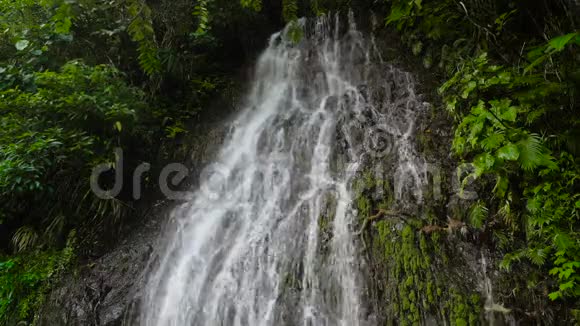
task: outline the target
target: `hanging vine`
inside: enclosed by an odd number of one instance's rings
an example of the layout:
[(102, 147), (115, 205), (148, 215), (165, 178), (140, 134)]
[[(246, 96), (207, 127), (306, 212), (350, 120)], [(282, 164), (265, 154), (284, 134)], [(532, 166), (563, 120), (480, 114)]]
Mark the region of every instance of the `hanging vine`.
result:
[(127, 3), (128, 10), (131, 20), (127, 29), (132, 38), (132, 40), (138, 43), (138, 59), (140, 67), (148, 76), (152, 76), (161, 72), (161, 63), (159, 57), (158, 48), (155, 41), (155, 35), (152, 20), (152, 15), (151, 10), (147, 4), (141, 0), (128, 0)]

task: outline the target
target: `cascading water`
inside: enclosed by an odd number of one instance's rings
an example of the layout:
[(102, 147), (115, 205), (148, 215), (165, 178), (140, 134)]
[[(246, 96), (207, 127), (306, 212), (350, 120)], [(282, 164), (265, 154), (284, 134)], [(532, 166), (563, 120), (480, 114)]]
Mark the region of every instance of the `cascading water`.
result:
[(288, 29), (272, 36), (268, 47), (257, 62), (254, 85), (246, 100), (245, 108), (233, 123), (231, 132), (211, 169), (190, 201), (172, 212), (179, 226), (168, 237), (165, 250), (152, 273), (143, 303), (140, 325), (341, 325), (350, 326), (375, 324), (370, 307), (365, 274), (366, 268), (355, 234), (358, 222), (357, 213), (352, 204), (354, 197), (353, 184), (358, 172), (375, 157), (388, 151), (398, 167), (396, 189), (400, 199), (408, 193), (417, 201), (421, 201), (421, 188), (425, 173), (413, 147), (414, 118), (423, 105), (417, 103), (409, 75), (382, 63), (372, 40), (365, 40), (352, 21), (342, 27), (338, 17), (322, 17), (314, 22), (301, 22), (305, 35), (298, 45), (287, 39)]

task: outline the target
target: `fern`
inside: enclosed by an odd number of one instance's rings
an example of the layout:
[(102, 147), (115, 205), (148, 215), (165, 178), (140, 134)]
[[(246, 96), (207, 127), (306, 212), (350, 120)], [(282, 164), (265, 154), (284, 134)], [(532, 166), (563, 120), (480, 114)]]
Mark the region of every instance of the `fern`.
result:
[(240, 0), (240, 3), (242, 7), (251, 9), (255, 11), (256, 12), (260, 12), (262, 8), (262, 1), (260, 0)]
[(144, 1), (138, 0), (129, 0), (127, 3), (128, 7), (128, 11), (132, 18), (132, 20), (128, 27), (128, 31), (132, 38), (132, 40), (138, 43), (138, 61), (141, 68), (149, 77), (160, 72), (161, 70), (161, 63), (159, 59), (158, 50), (155, 41), (155, 35), (152, 23), (151, 14), (151, 10)]
[(286, 22), (296, 21), (298, 18), (298, 9), (297, 0), (283, 0), (282, 16)]
[(302, 38), (304, 33), (302, 28), (298, 22), (296, 21), (291, 21), (287, 31), (287, 37), (295, 44), (297, 44)]
[(516, 144), (519, 155), (518, 161), (521, 167), (526, 171), (531, 171), (541, 166), (551, 167), (554, 165), (552, 156), (549, 154), (549, 150), (544, 146), (540, 136), (536, 134), (528, 134)]
[(151, 43), (147, 42), (142, 42), (139, 47), (139, 54), (138, 58), (141, 69), (149, 76), (151, 76), (161, 71), (161, 63), (159, 59), (157, 49)]
[(505, 224), (509, 230), (513, 231), (517, 231), (519, 228), (518, 212), (513, 210), (512, 201), (512, 193), (508, 192), (506, 197), (501, 204), (498, 210), (498, 214), (503, 218)]
[(325, 11), (320, 5), (318, 0), (312, 0), (311, 3), (311, 10), (316, 16), (320, 16), (324, 14), (325, 12)]
[(540, 109), (533, 110), (527, 114), (526, 119), (526, 123), (529, 125), (533, 124), (535, 122), (546, 114), (546, 109), (544, 108), (538, 108)]
[(515, 262), (520, 262), (526, 255), (526, 251), (522, 250), (518, 250), (511, 253), (506, 254), (500, 263), (500, 268), (509, 272), (511, 269), (512, 264)]
[(62, 214), (59, 214), (51, 218), (50, 222), (46, 228), (44, 232), (45, 236), (49, 239), (54, 242), (56, 242), (57, 237), (61, 235), (65, 225), (66, 221), (66, 216)]
[(200, 0), (196, 6), (194, 7), (193, 16), (197, 18), (199, 22), (198, 21), (198, 26), (194, 34), (195, 36), (199, 37), (205, 35), (208, 31), (210, 27), (209, 25), (210, 17), (208, 7), (208, 0)]
[(509, 184), (509, 180), (507, 176), (502, 173), (500, 173), (497, 177), (495, 186), (494, 186), (493, 190), (492, 190), (496, 197), (501, 199), (504, 198), (508, 189)]
[(488, 214), (488, 209), (487, 209), (482, 201), (477, 201), (471, 208), (469, 214), (469, 219), (470, 225), (476, 228), (481, 228)]
[[(474, 165), (476, 171), (467, 178), (478, 178), (486, 190), (495, 179), (495, 187), (485, 202), (489, 203), (490, 213), (480, 201), (471, 206), (468, 217), (471, 226), (481, 227), (489, 213), (501, 218), (492, 230), (497, 247), (507, 252), (501, 268), (509, 269), (512, 263), (524, 260), (533, 265), (554, 267), (549, 273), (554, 276), (556, 286), (548, 296), (553, 300), (580, 297), (580, 235), (577, 227), (580, 223), (580, 168), (577, 157), (580, 150), (576, 140), (579, 72), (576, 47), (580, 44), (580, 33), (573, 24), (554, 30), (550, 23), (545, 23), (543, 36), (559, 35), (532, 49), (519, 48), (514, 56), (505, 51), (514, 39), (504, 34), (512, 32), (509, 21), (513, 19), (530, 21), (529, 13), (513, 10), (503, 13), (484, 24), (476, 20), (482, 16), (467, 3), (450, 1), (432, 2), (409, 0), (392, 0), (385, 21), (402, 31), (402, 40), (412, 53), (424, 56), (431, 55), (417, 44), (429, 44), (429, 52), (434, 54), (447, 79), (439, 88), (439, 93), (444, 96), (445, 106), (456, 122), (452, 149), (459, 158)], [(474, 41), (465, 39), (466, 30), (475, 35), (487, 34)], [(531, 36), (516, 46), (538, 44)], [(466, 15), (457, 15), (458, 3), (460, 11)], [(545, 139), (539, 136), (550, 133)]]
[(484, 150), (489, 151), (496, 149), (504, 142), (505, 138), (504, 134), (500, 132), (501, 133), (494, 133), (490, 135), (486, 138), (484, 139), (480, 142), (481, 146)]
[(70, 29), (72, 25), (72, 20), (74, 16), (71, 4), (66, 1), (62, 1), (59, 5), (52, 19), (54, 23), (54, 28), (56, 33), (61, 34), (70, 34)]
[(535, 249), (529, 248), (525, 253), (526, 258), (527, 258), (534, 264), (538, 266), (543, 266), (546, 261), (547, 253), (548, 249)]

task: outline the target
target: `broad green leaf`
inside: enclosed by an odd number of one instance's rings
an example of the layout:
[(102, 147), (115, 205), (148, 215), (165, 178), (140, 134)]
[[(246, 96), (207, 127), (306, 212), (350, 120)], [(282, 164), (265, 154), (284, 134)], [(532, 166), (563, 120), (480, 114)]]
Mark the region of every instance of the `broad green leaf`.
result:
[(553, 292), (549, 294), (549, 296), (550, 300), (554, 301), (561, 297), (561, 293), (558, 291), (554, 292)]
[(486, 152), (479, 155), (475, 157), (473, 163), (476, 169), (476, 175), (479, 176), (488, 171), (492, 168), (495, 162), (495, 161), (494, 157), (490, 154)]
[(549, 46), (556, 51), (560, 51), (564, 49), (565, 46), (569, 43), (571, 39), (575, 37), (579, 34), (576, 32), (572, 33), (571, 33), (554, 38), (549, 41)]
[(566, 291), (564, 290), (572, 289), (575, 285), (575, 284), (574, 280), (571, 280), (565, 283), (561, 284), (560, 285), (559, 287), (560, 291)]
[(497, 155), (500, 159), (512, 161), (517, 160), (519, 156), (519, 152), (518, 147), (514, 144), (509, 144), (504, 146), (497, 151)]
[(562, 267), (570, 269), (577, 268), (579, 268), (580, 266), (580, 262), (578, 261), (570, 261), (562, 265)]
[(22, 39), (24, 40), (18, 40), (20, 41), (16, 42), (15, 46), (18, 51), (21, 51), (28, 47), (30, 43), (28, 40)]
[[(527, 73), (535, 67), (543, 62), (554, 53), (562, 51), (571, 40), (579, 36), (579, 32), (574, 32), (551, 39), (548, 43), (548, 48), (542, 47), (538, 48), (528, 53), (528, 58), (532, 60), (531, 64), (527, 66), (524, 70), (525, 73)], [(542, 49), (544, 54), (538, 57), (538, 55)]]
[(487, 116), (486, 104), (484, 101), (480, 100), (479, 100), (477, 105), (472, 107), (471, 109), (471, 113), (476, 116), (485, 115)]
[(532, 62), (524, 69), (524, 73), (527, 73), (531, 71), (537, 66), (546, 60), (549, 56), (548, 54), (545, 54), (536, 59)]
[(399, 5), (394, 5), (392, 8), (390, 13), (386, 21), (386, 25), (388, 25), (393, 22), (396, 22), (409, 15), (410, 11), (410, 8), (403, 8), (403, 6)]
[(512, 106), (508, 108), (501, 114), (501, 118), (504, 120), (511, 122), (515, 122), (517, 117), (517, 108)]
[(560, 280), (565, 280), (569, 279), (572, 274), (573, 272), (574, 274), (574, 270), (570, 268), (571, 269), (561, 269), (558, 276)]
[(548, 45), (541, 45), (543, 46), (538, 46), (531, 49), (533, 50), (528, 51), (527, 55), (526, 55), (528, 60), (530, 61), (534, 61), (545, 53), (547, 46)]

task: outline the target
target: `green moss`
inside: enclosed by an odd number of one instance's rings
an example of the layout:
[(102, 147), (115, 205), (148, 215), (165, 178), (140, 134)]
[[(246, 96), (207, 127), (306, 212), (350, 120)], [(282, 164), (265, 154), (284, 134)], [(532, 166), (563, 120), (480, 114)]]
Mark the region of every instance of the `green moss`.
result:
[(476, 294), (472, 294), (471, 297), (471, 304), (476, 305), (480, 305), (481, 298), (480, 296)]
[[(448, 255), (454, 251), (447, 246), (446, 238), (437, 232), (426, 235), (419, 230), (428, 223), (435, 224), (438, 220), (432, 208), (428, 208), (422, 215), (404, 220), (382, 219), (375, 221), (365, 236), (369, 236), (371, 255), (380, 262), (382, 268), (376, 269), (386, 272), (379, 279), (385, 279), (384, 290), (385, 301), (390, 305), (386, 308), (393, 324), (406, 325), (420, 325), (424, 315), (438, 316), (449, 324), (457, 324), (474, 325), (478, 323), (481, 302), (472, 289), (459, 289), (453, 285), (456, 280), (450, 278), (447, 274)], [(356, 194), (355, 203), (360, 219), (366, 219), (380, 209), (389, 210), (392, 206), (392, 191), (387, 183), (377, 179), (371, 172), (364, 172), (355, 183)], [(376, 200), (372, 199), (379, 189), (376, 187), (382, 187), (384, 198)]]
[(359, 212), (359, 216), (362, 218), (366, 218), (371, 215), (371, 206), (370, 202), (366, 197), (362, 196), (360, 196), (356, 201), (357, 208)]
[(402, 228), (398, 228), (394, 221), (384, 220), (375, 224), (375, 242), (380, 242), (380, 246), (375, 245), (373, 251), (382, 250), (382, 253), (377, 253), (378, 257), (384, 257), (388, 272), (386, 288), (387, 302), (393, 302), (392, 308), (395, 320), (400, 324), (420, 325), (422, 316), (426, 314), (439, 316), (453, 325), (474, 325), (478, 323), (480, 300), (477, 294), (471, 293), (472, 289), (459, 290), (449, 287), (449, 283), (454, 282), (444, 273), (437, 272), (445, 269), (433, 265), (433, 258), (444, 251), (444, 243), (440, 236), (427, 236), (419, 231), (417, 225), (420, 220), (411, 218)]
[(465, 319), (459, 318), (455, 320), (455, 325), (458, 326), (466, 326), (468, 325), (467, 321), (463, 320)]
[(435, 302), (435, 298), (433, 292), (433, 283), (431, 282), (427, 282), (426, 295), (427, 293), (427, 303), (432, 304)]
[(321, 232), (325, 232), (327, 229), (329, 225), (329, 222), (325, 216), (326, 215), (321, 215), (318, 220), (318, 225), (319, 229)]
[(14, 324), (18, 321), (32, 321), (35, 314), (42, 305), (54, 282), (71, 263), (75, 257), (74, 250), (76, 243), (76, 234), (73, 230), (69, 235), (66, 248), (59, 250), (34, 251), (20, 254), (14, 257), (0, 257), (0, 324)]

